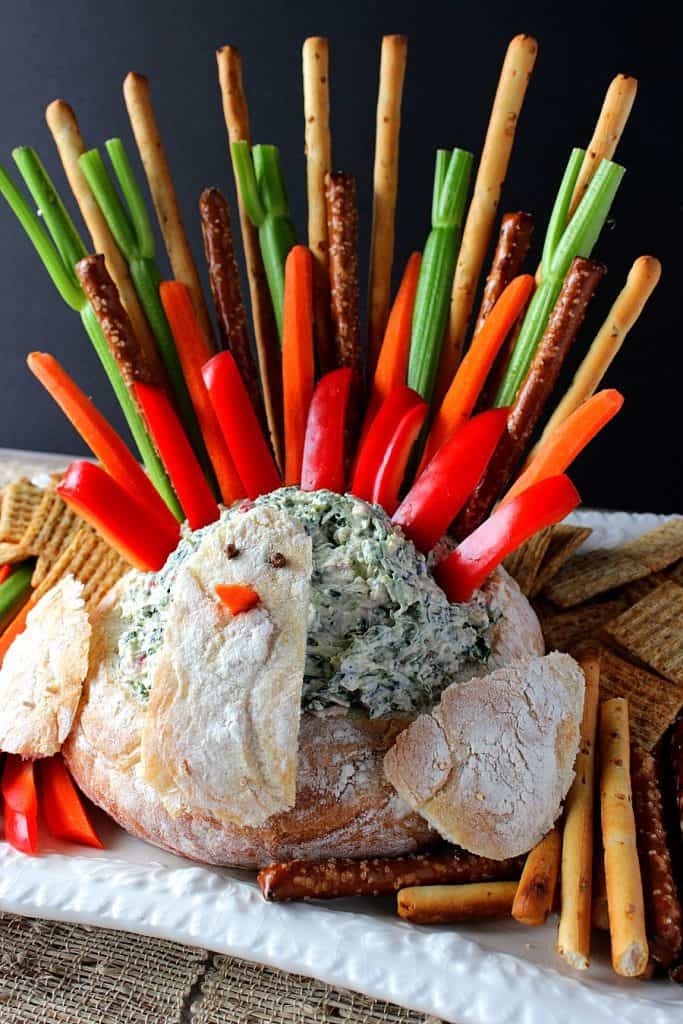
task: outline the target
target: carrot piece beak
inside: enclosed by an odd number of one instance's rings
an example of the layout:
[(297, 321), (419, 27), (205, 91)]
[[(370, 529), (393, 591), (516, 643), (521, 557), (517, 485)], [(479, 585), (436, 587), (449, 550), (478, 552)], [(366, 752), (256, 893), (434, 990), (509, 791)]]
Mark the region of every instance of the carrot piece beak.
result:
[(256, 590), (249, 585), (237, 584), (217, 584), (215, 587), (215, 593), (219, 600), (235, 615), (247, 611), (259, 604), (260, 598)]

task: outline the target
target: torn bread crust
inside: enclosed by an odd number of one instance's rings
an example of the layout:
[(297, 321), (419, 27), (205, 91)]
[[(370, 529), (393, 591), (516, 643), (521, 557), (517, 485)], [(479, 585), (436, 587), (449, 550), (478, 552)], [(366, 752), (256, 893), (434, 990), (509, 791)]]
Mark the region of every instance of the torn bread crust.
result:
[(541, 840), (554, 823), (573, 778), (573, 765), (578, 748), (585, 682), (580, 667), (569, 655), (556, 653), (520, 660), (469, 683), (453, 684), (444, 691), (441, 702), (432, 714), (420, 716), (398, 739), (383, 761), (386, 775), (402, 797), (445, 838), (480, 856), (501, 859), (524, 853)]
[[(281, 511), (256, 505), (210, 531), (195, 552), (179, 570), (168, 615), (163, 646), (156, 658), (152, 679), (152, 692), (142, 738), (142, 774), (156, 789), (171, 815), (192, 809), (212, 814), (217, 820), (257, 826), (272, 815), (293, 807), (296, 796), (296, 768), (312, 557), (311, 541), (297, 522)], [(215, 586), (220, 583), (249, 584), (261, 598), (257, 607), (235, 616), (215, 598)], [(284, 557), (284, 566), (272, 559), (274, 551)]]
[(91, 628), (82, 595), (83, 585), (71, 576), (67, 576), (41, 598), (29, 614), (25, 631), (18, 636), (6, 654), (0, 673), (0, 749), (27, 757), (36, 758), (49, 756), (57, 752), (68, 735), (80, 700), (82, 685), (87, 673)]

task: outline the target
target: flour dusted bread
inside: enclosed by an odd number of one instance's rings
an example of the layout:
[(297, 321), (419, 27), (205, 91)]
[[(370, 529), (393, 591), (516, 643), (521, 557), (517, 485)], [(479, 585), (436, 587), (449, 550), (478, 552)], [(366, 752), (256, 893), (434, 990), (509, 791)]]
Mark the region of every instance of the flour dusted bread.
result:
[(403, 798), (445, 838), (474, 853), (499, 860), (526, 852), (550, 830), (573, 778), (573, 765), (578, 749), (585, 680), (579, 665), (567, 654), (554, 653), (547, 656), (521, 659), (472, 682), (453, 684), (444, 691), (439, 706), (429, 715), (422, 715), (400, 735), (384, 761), (385, 774)]
[[(183, 810), (209, 812), (218, 820), (253, 826), (293, 806), (296, 794), (296, 769), (301, 699), (306, 646), (309, 585), (312, 569), (311, 542), (301, 526), (291, 517), (275, 509), (257, 505), (221, 523), (204, 537), (197, 551), (180, 567), (173, 589), (162, 648), (156, 660), (150, 700), (142, 735), (141, 774), (155, 788), (171, 815)], [(257, 591), (259, 604), (235, 616), (216, 596), (217, 584), (246, 584)]]
[(33, 758), (47, 757), (57, 752), (70, 732), (88, 667), (88, 656), (91, 628), (82, 595), (83, 585), (69, 574), (45, 594), (28, 614), (26, 629), (17, 638), (7, 652), (0, 670), (0, 750)]

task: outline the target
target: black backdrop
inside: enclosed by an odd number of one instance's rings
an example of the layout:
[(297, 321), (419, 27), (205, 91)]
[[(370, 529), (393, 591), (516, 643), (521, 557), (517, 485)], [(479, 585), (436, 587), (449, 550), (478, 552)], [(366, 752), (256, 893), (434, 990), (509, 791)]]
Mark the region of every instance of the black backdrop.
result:
[[(502, 56), (509, 37), (521, 31), (536, 35), (541, 49), (521, 119), (502, 209), (527, 208), (537, 213), (537, 246), (569, 149), (587, 143), (607, 84), (616, 71), (638, 76), (641, 90), (617, 158), (628, 167), (608, 228), (595, 252), (610, 268), (578, 343), (570, 370), (615, 296), (635, 255), (652, 252), (662, 259), (665, 274), (644, 318), (629, 338), (607, 380), (626, 394), (625, 409), (577, 466), (574, 477), (588, 505), (636, 510), (681, 511), (681, 291), (678, 235), (682, 232), (680, 55), (683, 38), (680, 3), (626, 6), (594, 0), (588, 4), (523, 3), (333, 2), (322, 0), (170, 3), (159, 0), (120, 0), (113, 4), (84, 0), (14, 4), (2, 0), (0, 161), (15, 174), (9, 151), (17, 144), (34, 144), (66, 196), (68, 191), (43, 118), (45, 105), (58, 96), (75, 106), (87, 144), (100, 145), (110, 136), (121, 135), (134, 153), (120, 88), (127, 70), (140, 70), (150, 78), (155, 105), (191, 240), (199, 257), (201, 245), (195, 209), (201, 187), (215, 183), (232, 192), (214, 57), (215, 48), (229, 42), (242, 49), (254, 136), (280, 145), (298, 237), (305, 239), (305, 193), (300, 48), (305, 35), (327, 34), (331, 49), (333, 163), (357, 175), (361, 218), (360, 259), (367, 264), (371, 170), (380, 35), (386, 32), (406, 32), (410, 39), (402, 135), (396, 264), (423, 242), (428, 223), (434, 148), (457, 145), (479, 153)], [(71, 452), (81, 450), (76, 435), (24, 368), (25, 353), (34, 347), (55, 352), (119, 427), (122, 419), (77, 318), (61, 303), (4, 203), (0, 207), (0, 445)]]

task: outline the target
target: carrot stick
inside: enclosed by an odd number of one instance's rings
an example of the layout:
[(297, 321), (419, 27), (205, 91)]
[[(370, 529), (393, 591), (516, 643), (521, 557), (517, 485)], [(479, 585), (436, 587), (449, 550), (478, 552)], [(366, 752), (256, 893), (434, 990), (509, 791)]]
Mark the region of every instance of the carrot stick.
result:
[(68, 418), (82, 439), (113, 479), (153, 512), (155, 516), (165, 518), (171, 514), (146, 474), (116, 432), (55, 358), (48, 353), (34, 352), (27, 357), (28, 367)]
[(285, 484), (300, 484), (301, 472), (307, 419), (314, 386), (313, 315), (313, 261), (311, 251), (304, 246), (296, 246), (290, 250), (286, 262), (282, 354), (285, 445)]
[(531, 275), (521, 275), (510, 282), (500, 296), (462, 362), (435, 418), (430, 433), (422, 462), (423, 467), (436, 452), (469, 418), (499, 350), (529, 298), (535, 282)]
[(559, 424), (539, 449), (502, 500), (502, 505), (522, 491), (548, 476), (553, 476), (564, 472), (581, 452), (600, 431), (619, 411), (623, 404), (623, 396), (614, 389), (606, 389), (593, 396), (576, 409), (565, 421)]
[(0, 665), (1, 667), (6, 654), (16, 637), (25, 631), (28, 614), (37, 602), (38, 595), (35, 591), (29, 599), (15, 616), (0, 636)]
[(206, 447), (217, 478), (223, 503), (228, 506), (246, 493), (233, 462), (208, 395), (202, 374), (202, 367), (212, 356), (206, 337), (197, 319), (189, 291), (185, 285), (177, 281), (160, 284), (160, 297), (174, 337), (177, 351)]
[(409, 358), (413, 311), (421, 264), (421, 253), (413, 252), (409, 259), (389, 317), (374, 375), (373, 382), (361, 435), (362, 440), (379, 408), (388, 395), (398, 387), (405, 385)]

